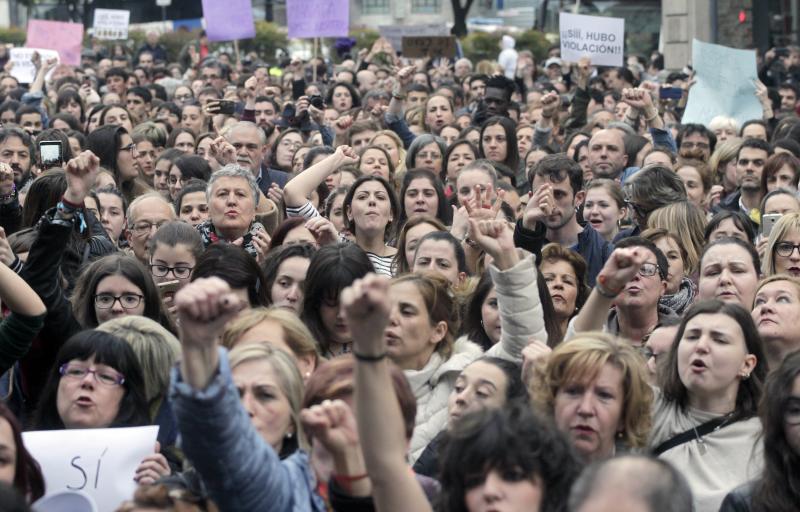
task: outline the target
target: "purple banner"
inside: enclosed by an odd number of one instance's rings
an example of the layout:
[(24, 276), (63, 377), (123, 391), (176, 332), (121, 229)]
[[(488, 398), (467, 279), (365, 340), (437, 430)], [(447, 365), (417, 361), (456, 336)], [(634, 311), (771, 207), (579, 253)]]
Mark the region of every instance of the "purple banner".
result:
[(287, 8), (288, 34), (289, 38), (346, 37), (349, 32), (349, 0), (286, 0)]
[(251, 4), (251, 0), (202, 0), (203, 13), (206, 23), (207, 36), (210, 41), (224, 41), (253, 38), (256, 34)]

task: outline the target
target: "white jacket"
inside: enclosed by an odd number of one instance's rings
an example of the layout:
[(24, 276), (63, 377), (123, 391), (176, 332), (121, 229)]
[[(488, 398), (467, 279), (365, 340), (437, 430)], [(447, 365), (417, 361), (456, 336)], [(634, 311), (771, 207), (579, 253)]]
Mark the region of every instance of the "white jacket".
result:
[[(522, 361), (521, 351), (528, 343), (530, 336), (546, 341), (547, 335), (544, 325), (543, 313), (538, 293), (537, 276), (533, 255), (528, 255), (510, 269), (502, 271), (491, 265), (489, 270), (495, 284), (502, 329), (501, 340), (487, 351), (486, 355), (502, 358), (518, 363)], [(415, 428), (410, 447), (410, 459), (413, 464), (437, 434), (446, 428), (448, 416), (448, 399), (458, 376), (465, 367), (484, 355), (481, 347), (462, 336), (456, 340), (451, 356), (445, 361), (437, 352), (433, 354), (426, 365), (420, 370), (408, 370), (404, 372), (417, 400), (417, 411)]]

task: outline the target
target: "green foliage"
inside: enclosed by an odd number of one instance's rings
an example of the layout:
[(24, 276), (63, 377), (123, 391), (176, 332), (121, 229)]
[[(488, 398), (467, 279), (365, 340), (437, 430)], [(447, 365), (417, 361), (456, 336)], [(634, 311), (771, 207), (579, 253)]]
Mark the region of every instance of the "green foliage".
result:
[(11, 43), (17, 46), (23, 46), (25, 42), (26, 38), (26, 31), (20, 28), (14, 27), (8, 28), (0, 28), (0, 43)]
[(373, 28), (359, 28), (351, 29), (349, 36), (350, 37), (356, 40), (356, 48), (360, 49), (363, 48), (370, 49), (374, 43), (380, 36), (379, 32)]
[(257, 53), (259, 57), (267, 62), (274, 62), (277, 49), (286, 49), (288, 46), (288, 39), (286, 29), (274, 23), (265, 21), (256, 21), (256, 34), (255, 38), (240, 41), (240, 51), (245, 53), (253, 51)]
[(519, 51), (524, 50), (528, 50), (532, 52), (537, 62), (542, 61), (546, 59), (548, 50), (550, 48), (551, 44), (543, 32), (537, 30), (529, 29), (521, 33), (514, 35), (516, 42), (515, 48)]
[(496, 60), (500, 51), (500, 42), (502, 35), (500, 32), (489, 33), (480, 31), (473, 31), (461, 40), (462, 45), (465, 57), (469, 59), (476, 64), (482, 60), (488, 60), (492, 61)]

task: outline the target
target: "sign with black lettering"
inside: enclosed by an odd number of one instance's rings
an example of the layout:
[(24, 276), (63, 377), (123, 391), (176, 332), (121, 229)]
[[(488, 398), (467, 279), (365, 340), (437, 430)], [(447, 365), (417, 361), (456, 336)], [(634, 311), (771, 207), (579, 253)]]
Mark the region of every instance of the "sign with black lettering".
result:
[(143, 459), (154, 452), (158, 426), (145, 427), (38, 431), (24, 432), (22, 436), (25, 446), (40, 465), (44, 477), (47, 494), (63, 491), (81, 491), (92, 497), (100, 511), (116, 510), (122, 501), (131, 499), (137, 484), (133, 479), (137, 468)]
[(417, 37), (402, 37), (402, 52), (404, 57), (418, 58), (429, 57), (444, 57), (453, 58), (456, 54), (456, 41), (454, 36), (421, 36)]
[(561, 53), (561, 58), (568, 62), (577, 62), (584, 57), (590, 57), (592, 65), (611, 66), (622, 66), (624, 50), (624, 19), (598, 16), (591, 16), (572, 14), (561, 12), (559, 16), (559, 26)]

